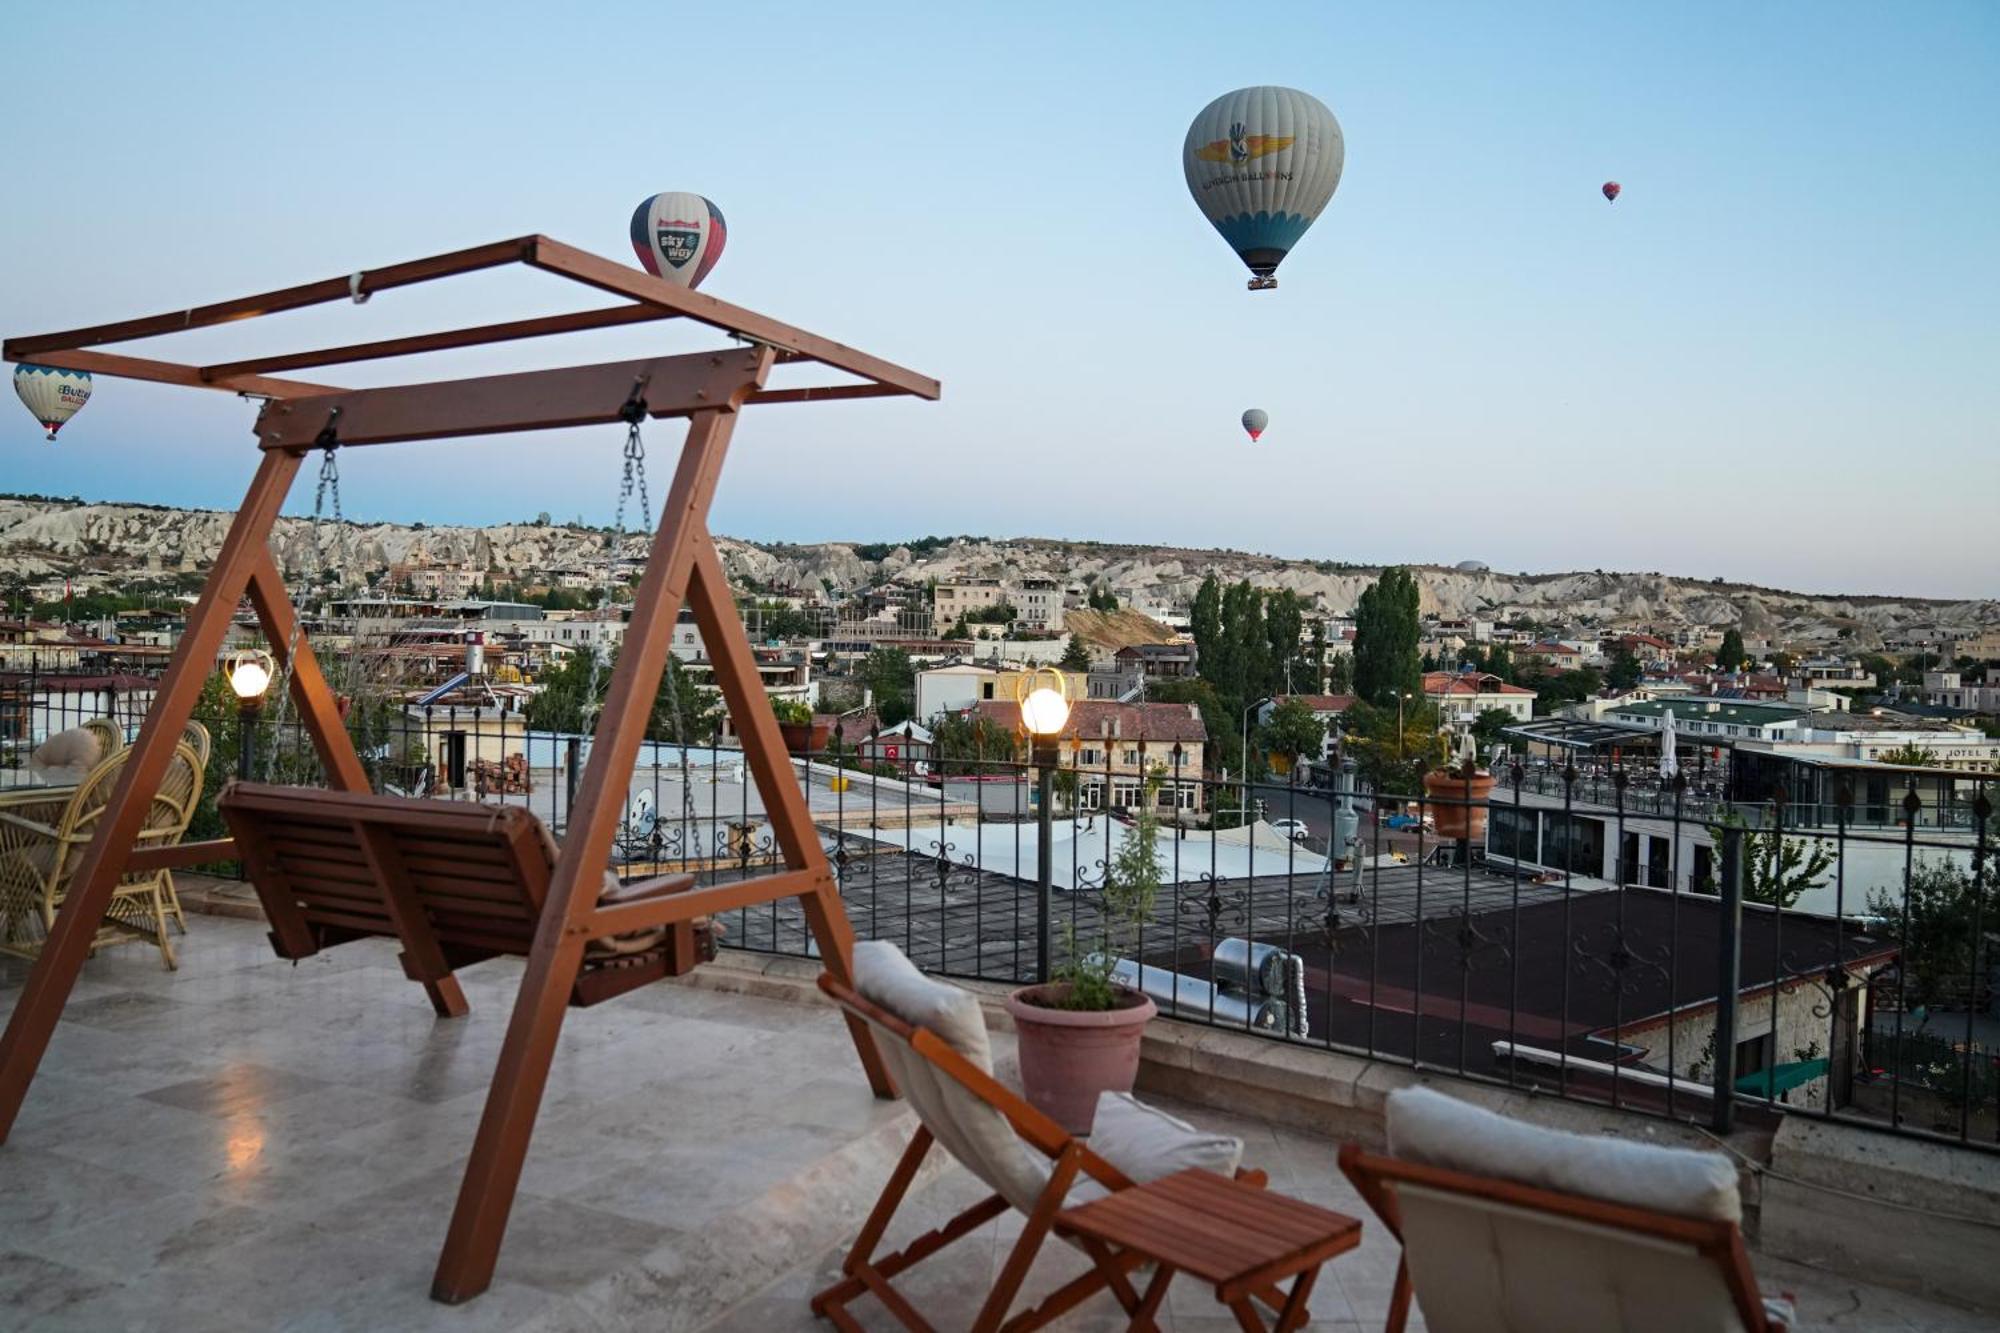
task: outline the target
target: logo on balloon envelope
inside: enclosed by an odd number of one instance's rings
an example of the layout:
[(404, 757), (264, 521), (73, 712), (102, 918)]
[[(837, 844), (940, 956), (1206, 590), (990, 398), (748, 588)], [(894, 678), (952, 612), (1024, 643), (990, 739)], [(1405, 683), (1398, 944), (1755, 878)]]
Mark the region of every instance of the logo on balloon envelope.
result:
[(1296, 136), (1234, 135), (1230, 138), (1214, 141), (1196, 150), (1195, 155), (1200, 161), (1217, 162), (1240, 162), (1254, 159), (1289, 148), (1295, 142)]
[(694, 256), (701, 239), (700, 222), (662, 220), (656, 227), (657, 246), (662, 257), (673, 267), (678, 269), (686, 265)]

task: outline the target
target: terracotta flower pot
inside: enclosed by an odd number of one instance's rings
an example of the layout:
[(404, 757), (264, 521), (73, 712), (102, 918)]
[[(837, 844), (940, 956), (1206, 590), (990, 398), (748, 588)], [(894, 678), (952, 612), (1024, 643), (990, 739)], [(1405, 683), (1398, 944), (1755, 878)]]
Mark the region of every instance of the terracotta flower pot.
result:
[(788, 752), (795, 755), (816, 754), (826, 751), (832, 724), (818, 722), (800, 723), (780, 722), (779, 728)]
[(1451, 770), (1437, 770), (1425, 774), (1423, 780), (1427, 795), (1431, 798), (1430, 812), (1434, 817), (1437, 835), (1440, 839), (1482, 841), (1486, 832), (1488, 812), (1482, 803), (1488, 800), (1495, 785), (1495, 777), (1487, 771), (1477, 771), (1468, 779)]
[(1138, 992), (1120, 988), (1120, 1006), (1108, 1011), (1082, 1011), (1052, 1007), (1053, 1001), (1068, 991), (1066, 982), (1024, 988), (1008, 995), (1006, 1005), (1015, 1022), (1023, 1091), (1028, 1100), (1072, 1134), (1087, 1134), (1091, 1129), (1099, 1094), (1105, 1091), (1129, 1092), (1135, 1083), (1144, 1026), (1157, 1012), (1154, 1001)]

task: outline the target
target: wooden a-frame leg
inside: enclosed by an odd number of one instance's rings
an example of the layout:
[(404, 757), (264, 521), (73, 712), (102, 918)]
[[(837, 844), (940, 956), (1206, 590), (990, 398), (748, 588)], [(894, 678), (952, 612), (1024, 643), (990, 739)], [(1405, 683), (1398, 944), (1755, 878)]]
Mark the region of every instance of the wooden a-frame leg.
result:
[(1072, 1141), (1057, 1160), (1048, 1181), (972, 1327), (972, 1333), (993, 1333), (1000, 1328), (1005, 1316), (1043, 1243), (1047, 1238), (1073, 1184), (1081, 1163), (1081, 1146)]
[[(713, 664), (714, 678), (740, 734), (746, 760), (764, 804), (778, 846), (789, 868), (815, 871), (814, 888), (799, 899), (826, 972), (850, 987), (854, 934), (800, 786), (757, 671), (753, 652), (727, 586), (726, 575), (706, 529), (697, 535), (688, 600)], [(849, 1013), (844, 1018), (873, 1092), (884, 1099), (897, 1095), (872, 1033), (861, 1019)]]
[(686, 592), (696, 548), (705, 542), (704, 520), (735, 419), (734, 407), (760, 383), (775, 354), (766, 348), (754, 382), (744, 382), (729, 405), (695, 414), (661, 513), (621, 650), (600, 713), (598, 727), (551, 878), (542, 894), (542, 913), (433, 1283), (432, 1298), (458, 1304), (484, 1291), (490, 1283), (570, 995), (581, 961), (625, 796)]
[(249, 585), (258, 556), (269, 559), (265, 541), (299, 467), (303, 455), (267, 449), (236, 514), (118, 780), (47, 939), (17, 1000), (0, 1043), (0, 1143), (11, 1129), (105, 913), (154, 793), (166, 774), (183, 731), (226, 638), (236, 604)]

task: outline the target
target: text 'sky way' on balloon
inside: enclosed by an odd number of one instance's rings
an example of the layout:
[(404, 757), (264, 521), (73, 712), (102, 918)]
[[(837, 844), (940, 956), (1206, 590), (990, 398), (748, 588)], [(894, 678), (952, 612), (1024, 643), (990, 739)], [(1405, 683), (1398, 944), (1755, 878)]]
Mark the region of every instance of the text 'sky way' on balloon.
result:
[(1276, 287), (1275, 270), (1328, 203), (1339, 182), (1344, 164), (1344, 138), (1332, 111), (1311, 95), (1285, 87), (1257, 86), (1232, 91), (1214, 100), (1195, 117), (1184, 142), (1183, 163), (1187, 186), (1202, 212), (1252, 272), (1251, 291)]
[(1606, 181), (1601, 188), (1606, 201), (1615, 202), (1623, 189), (1617, 181)]
[(59, 428), (89, 401), (92, 391), (92, 377), (89, 373), (23, 363), (16, 366), (13, 378), (15, 392), (47, 432), (47, 440), (56, 441)]
[(705, 197), (687, 192), (664, 192), (647, 198), (633, 213), (630, 226), (631, 241), (641, 265), (650, 273), (691, 289), (699, 286), (721, 257), (726, 239), (725, 219), (716, 205)]
[(1252, 442), (1256, 442), (1267, 427), (1269, 420), (1268, 413), (1261, 409), (1253, 408), (1245, 411), (1242, 416), (1241, 421)]

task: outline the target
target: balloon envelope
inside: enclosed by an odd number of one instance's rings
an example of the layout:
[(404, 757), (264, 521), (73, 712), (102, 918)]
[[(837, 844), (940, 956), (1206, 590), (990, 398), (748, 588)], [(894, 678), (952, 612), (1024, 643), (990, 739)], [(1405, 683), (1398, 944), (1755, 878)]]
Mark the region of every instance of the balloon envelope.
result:
[(17, 365), (13, 378), (15, 392), (47, 431), (47, 439), (54, 441), (61, 426), (88, 402), (92, 391), (92, 376), (88, 373), (22, 363)]
[(1268, 413), (1261, 409), (1252, 408), (1244, 412), (1240, 421), (1254, 443), (1268, 426)]
[(1617, 181), (1608, 181), (1602, 187), (1602, 192), (1607, 201), (1615, 201), (1623, 189)]
[(1183, 163), (1187, 185), (1198, 207), (1253, 273), (1252, 290), (1275, 286), (1274, 272), (1335, 193), (1344, 165), (1344, 140), (1338, 121), (1324, 104), (1304, 92), (1284, 87), (1258, 86), (1235, 90), (1214, 100), (1195, 117), (1184, 142)]
[(630, 237), (639, 261), (648, 272), (690, 289), (698, 286), (720, 259), (727, 235), (722, 213), (710, 199), (687, 192), (666, 192), (649, 197), (639, 205), (631, 217)]

